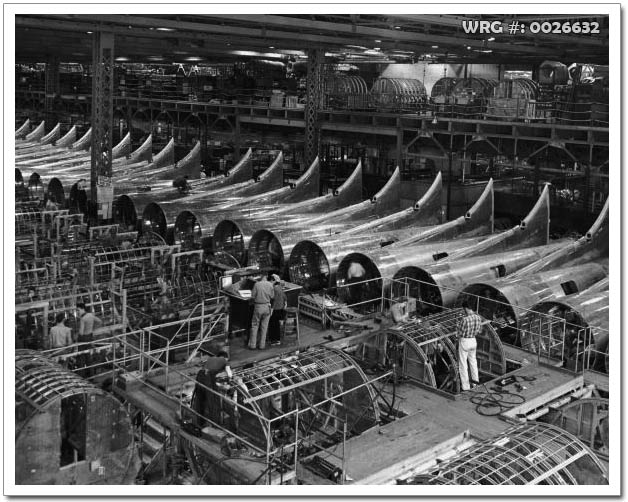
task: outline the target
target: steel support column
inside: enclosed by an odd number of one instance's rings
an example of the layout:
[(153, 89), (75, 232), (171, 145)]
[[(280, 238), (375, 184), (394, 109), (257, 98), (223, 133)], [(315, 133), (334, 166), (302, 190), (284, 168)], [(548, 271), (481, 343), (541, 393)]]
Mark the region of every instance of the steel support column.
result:
[(396, 153), (396, 160), (397, 166), (403, 171), (404, 167), (403, 156), (403, 147), (404, 131), (401, 122), (401, 120), (398, 116), (397, 120)]
[(305, 163), (306, 167), (310, 165), (319, 154), (320, 144), (320, 125), (318, 122), (318, 114), (322, 97), (322, 91), (323, 81), (322, 76), (324, 56), (324, 51), (320, 49), (308, 49), (307, 76), (307, 99), (305, 111)]
[(235, 117), (234, 140), (234, 164), (238, 163), (241, 157), (241, 131), (240, 116), (238, 113)]
[(50, 129), (56, 125), (57, 119), (55, 108), (55, 101), (60, 94), (59, 65), (59, 60), (58, 56), (49, 56), (45, 66), (45, 118), (47, 129)]
[(106, 220), (111, 218), (113, 197), (112, 174), (112, 138), (113, 120), (114, 34), (109, 32), (96, 31), (93, 36), (92, 69), (92, 106), (91, 123), (92, 127), (91, 144), (91, 171), (90, 196), (92, 204), (92, 211), (89, 217)]

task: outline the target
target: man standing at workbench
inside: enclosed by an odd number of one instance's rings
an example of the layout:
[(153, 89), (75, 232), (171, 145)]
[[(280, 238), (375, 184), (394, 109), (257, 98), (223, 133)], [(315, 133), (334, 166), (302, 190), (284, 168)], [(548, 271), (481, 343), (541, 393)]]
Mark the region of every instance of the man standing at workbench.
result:
[(271, 305), (275, 295), (273, 285), (267, 279), (266, 275), (262, 275), (261, 279), (255, 284), (252, 290), (251, 295), (254, 305), (249, 342), (248, 346), (250, 350), (255, 350), (257, 346), (257, 341), (258, 327), (260, 332), (259, 349), (263, 351), (266, 347), (266, 337), (272, 309)]

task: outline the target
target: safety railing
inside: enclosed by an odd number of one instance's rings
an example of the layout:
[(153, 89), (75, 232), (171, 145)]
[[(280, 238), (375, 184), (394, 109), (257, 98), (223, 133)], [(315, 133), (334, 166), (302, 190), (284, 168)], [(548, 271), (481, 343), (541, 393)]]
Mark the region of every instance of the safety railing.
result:
[[(488, 306), (490, 311), (511, 309), (516, 318), (488, 319), (501, 337), (504, 344), (513, 345), (536, 356), (537, 361), (562, 363), (565, 368), (580, 374), (585, 370), (592, 370), (604, 373), (608, 373), (608, 348), (604, 354), (596, 347), (591, 333), (595, 332), (599, 337), (608, 336), (608, 331), (602, 328), (590, 326), (586, 329), (581, 326), (568, 322), (561, 317), (516, 306), (492, 298), (488, 298), (465, 292), (464, 295), (473, 310), (477, 312)], [(401, 296), (417, 298), (417, 315), (422, 315), (447, 310), (439, 301), (426, 295), (418, 298), (417, 292), (433, 290), (434, 284), (408, 277), (392, 280), (388, 293), (390, 300)], [(451, 288), (440, 286), (443, 290), (459, 296), (462, 291)], [(514, 332), (514, 336), (501, 336), (503, 327)], [(525, 323), (520, 319), (528, 319)]]
[[(546, 101), (520, 98), (495, 98), (476, 95), (441, 96), (434, 98), (427, 98), (418, 94), (370, 93), (325, 94), (323, 106), (326, 111), (374, 111), (384, 113), (415, 113), (427, 117), (450, 117), (466, 119), (484, 119), (528, 123), (545, 123), (577, 126), (582, 125), (605, 128), (609, 128), (609, 103), (594, 101), (576, 103), (559, 100)], [(194, 91), (189, 88), (156, 88), (138, 87), (134, 89), (127, 87), (116, 92), (116, 99), (151, 99), (162, 103), (184, 101), (212, 105), (244, 106), (249, 108), (292, 110), (302, 113), (304, 108), (303, 97), (295, 95), (273, 95), (271, 91), (251, 90), (248, 94), (243, 91), (225, 92)], [(16, 93), (17, 105), (34, 106), (38, 101), (31, 101), (35, 94), (44, 95), (43, 91), (18, 89)], [(89, 103), (90, 95), (67, 93), (61, 99), (74, 99)], [(173, 123), (173, 118), (164, 113), (162, 122)], [(201, 128), (202, 123), (187, 126)]]
[[(360, 389), (373, 385), (379, 380), (391, 377), (389, 372), (345, 390), (341, 390), (332, 396), (319, 396), (320, 400), (310, 403), (307, 407), (294, 409), (285, 413), (278, 413), (272, 417), (265, 416), (257, 406), (249, 407), (237, 389), (244, 385), (235, 374), (236, 385), (225, 388), (220, 392), (205, 385), (176, 366), (170, 367), (168, 357), (164, 358), (161, 350), (146, 350), (133, 344), (121, 353), (130, 355), (135, 364), (128, 364), (129, 358), (114, 360), (112, 374), (116, 378), (124, 374), (129, 387), (129, 380), (136, 380), (143, 386), (171, 401), (177, 409), (183, 423), (206, 424), (244, 445), (251, 452), (250, 457), (264, 463), (265, 467), (253, 484), (265, 478), (267, 484), (281, 483), (295, 475), (300, 453), (308, 446), (323, 454), (336, 459), (340, 465), (337, 482), (342, 484), (345, 479), (344, 464), (347, 430), (346, 419), (333, 411), (336, 404), (342, 401), (345, 396)], [(330, 446), (323, 445), (320, 437), (325, 435), (318, 429), (302, 431), (300, 424), (305, 414), (320, 416), (335, 423), (335, 428), (343, 431), (340, 440)], [(212, 402), (219, 403), (219, 409), (214, 409), (211, 416), (200, 412), (192, 405), (192, 389), (196, 392), (203, 392), (214, 397)], [(266, 446), (262, 447), (260, 442), (256, 442), (249, 436), (238, 432), (238, 425), (243, 418), (256, 421), (261, 427)], [(281, 424), (289, 424), (294, 436), (277, 441), (277, 432), (282, 430)], [(151, 381), (150, 375), (163, 375), (166, 381), (157, 385)], [(116, 337), (122, 347), (127, 343), (128, 335)], [(207, 472), (197, 477), (197, 483), (204, 482)], [(170, 389), (168, 379), (175, 379), (177, 384)], [(129, 372), (130, 367), (138, 370)], [(203, 451), (197, 448), (197, 454)]]

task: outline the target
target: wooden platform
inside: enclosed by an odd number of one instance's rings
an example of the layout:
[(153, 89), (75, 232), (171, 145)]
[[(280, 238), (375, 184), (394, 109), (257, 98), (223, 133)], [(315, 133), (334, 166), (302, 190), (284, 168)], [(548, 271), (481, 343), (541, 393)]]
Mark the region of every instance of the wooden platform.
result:
[[(377, 427), (347, 441), (345, 463), (346, 473), (350, 482), (362, 484), (390, 483), (403, 471), (434, 459), (466, 442), (471, 438), (486, 439), (493, 437), (517, 422), (515, 415), (522, 410), (495, 416), (483, 416), (476, 411), (476, 406), (470, 400), (474, 392), (469, 392), (453, 397), (449, 397), (426, 388), (405, 384), (399, 388), (399, 396), (404, 398), (400, 408), (405, 412), (412, 411), (410, 415), (383, 426)], [(517, 390), (511, 385), (505, 388), (525, 396), (526, 402), (518, 408), (534, 408), (583, 386), (583, 378), (558, 368), (531, 363), (509, 374), (519, 377), (534, 377), (533, 381), (524, 382), (525, 389)], [(340, 461), (329, 456), (328, 461), (340, 466)], [(495, 385), (493, 381), (485, 384), (489, 388)], [(341, 451), (338, 446), (335, 453)]]

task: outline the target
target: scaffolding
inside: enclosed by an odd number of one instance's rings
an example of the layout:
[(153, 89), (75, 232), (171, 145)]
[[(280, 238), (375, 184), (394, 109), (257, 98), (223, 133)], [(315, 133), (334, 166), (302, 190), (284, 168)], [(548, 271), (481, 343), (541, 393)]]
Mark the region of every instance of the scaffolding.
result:
[[(117, 379), (114, 388), (137, 407), (150, 409), (146, 396), (153, 396), (177, 410), (180, 422), (174, 423), (165, 416), (152, 415), (152, 419), (170, 430), (169, 441), (188, 459), (194, 483), (238, 482), (272, 484), (295, 483), (298, 464), (338, 483), (344, 483), (344, 468), (332, 467), (326, 459), (332, 456), (344, 467), (344, 445), (347, 438), (370, 428), (379, 422), (379, 411), (373, 384), (349, 356), (341, 351), (324, 347), (286, 353), (258, 363), (233, 370), (233, 379), (226, 379), (218, 375), (216, 388), (209, 388), (194, 377), (194, 366), (188, 365), (197, 359), (199, 345), (216, 338), (204, 335), (201, 340), (184, 340), (176, 345), (167, 342), (165, 338), (147, 328), (139, 333), (140, 341), (128, 334), (116, 336), (112, 340), (119, 345), (124, 355), (112, 362), (112, 374)], [(189, 350), (188, 364), (173, 364), (173, 349)], [(206, 411), (195, 404), (199, 391), (211, 396), (212, 407)], [(240, 472), (236, 466), (248, 464), (262, 464), (253, 476), (247, 467)], [(166, 342), (163, 347), (151, 348), (151, 340), (161, 339)], [(185, 433), (195, 428), (198, 432), (196, 440)], [(231, 456), (224, 453), (226, 447), (235, 451)], [(230, 458), (232, 466), (222, 465)], [(342, 444), (343, 448), (330, 448)]]

